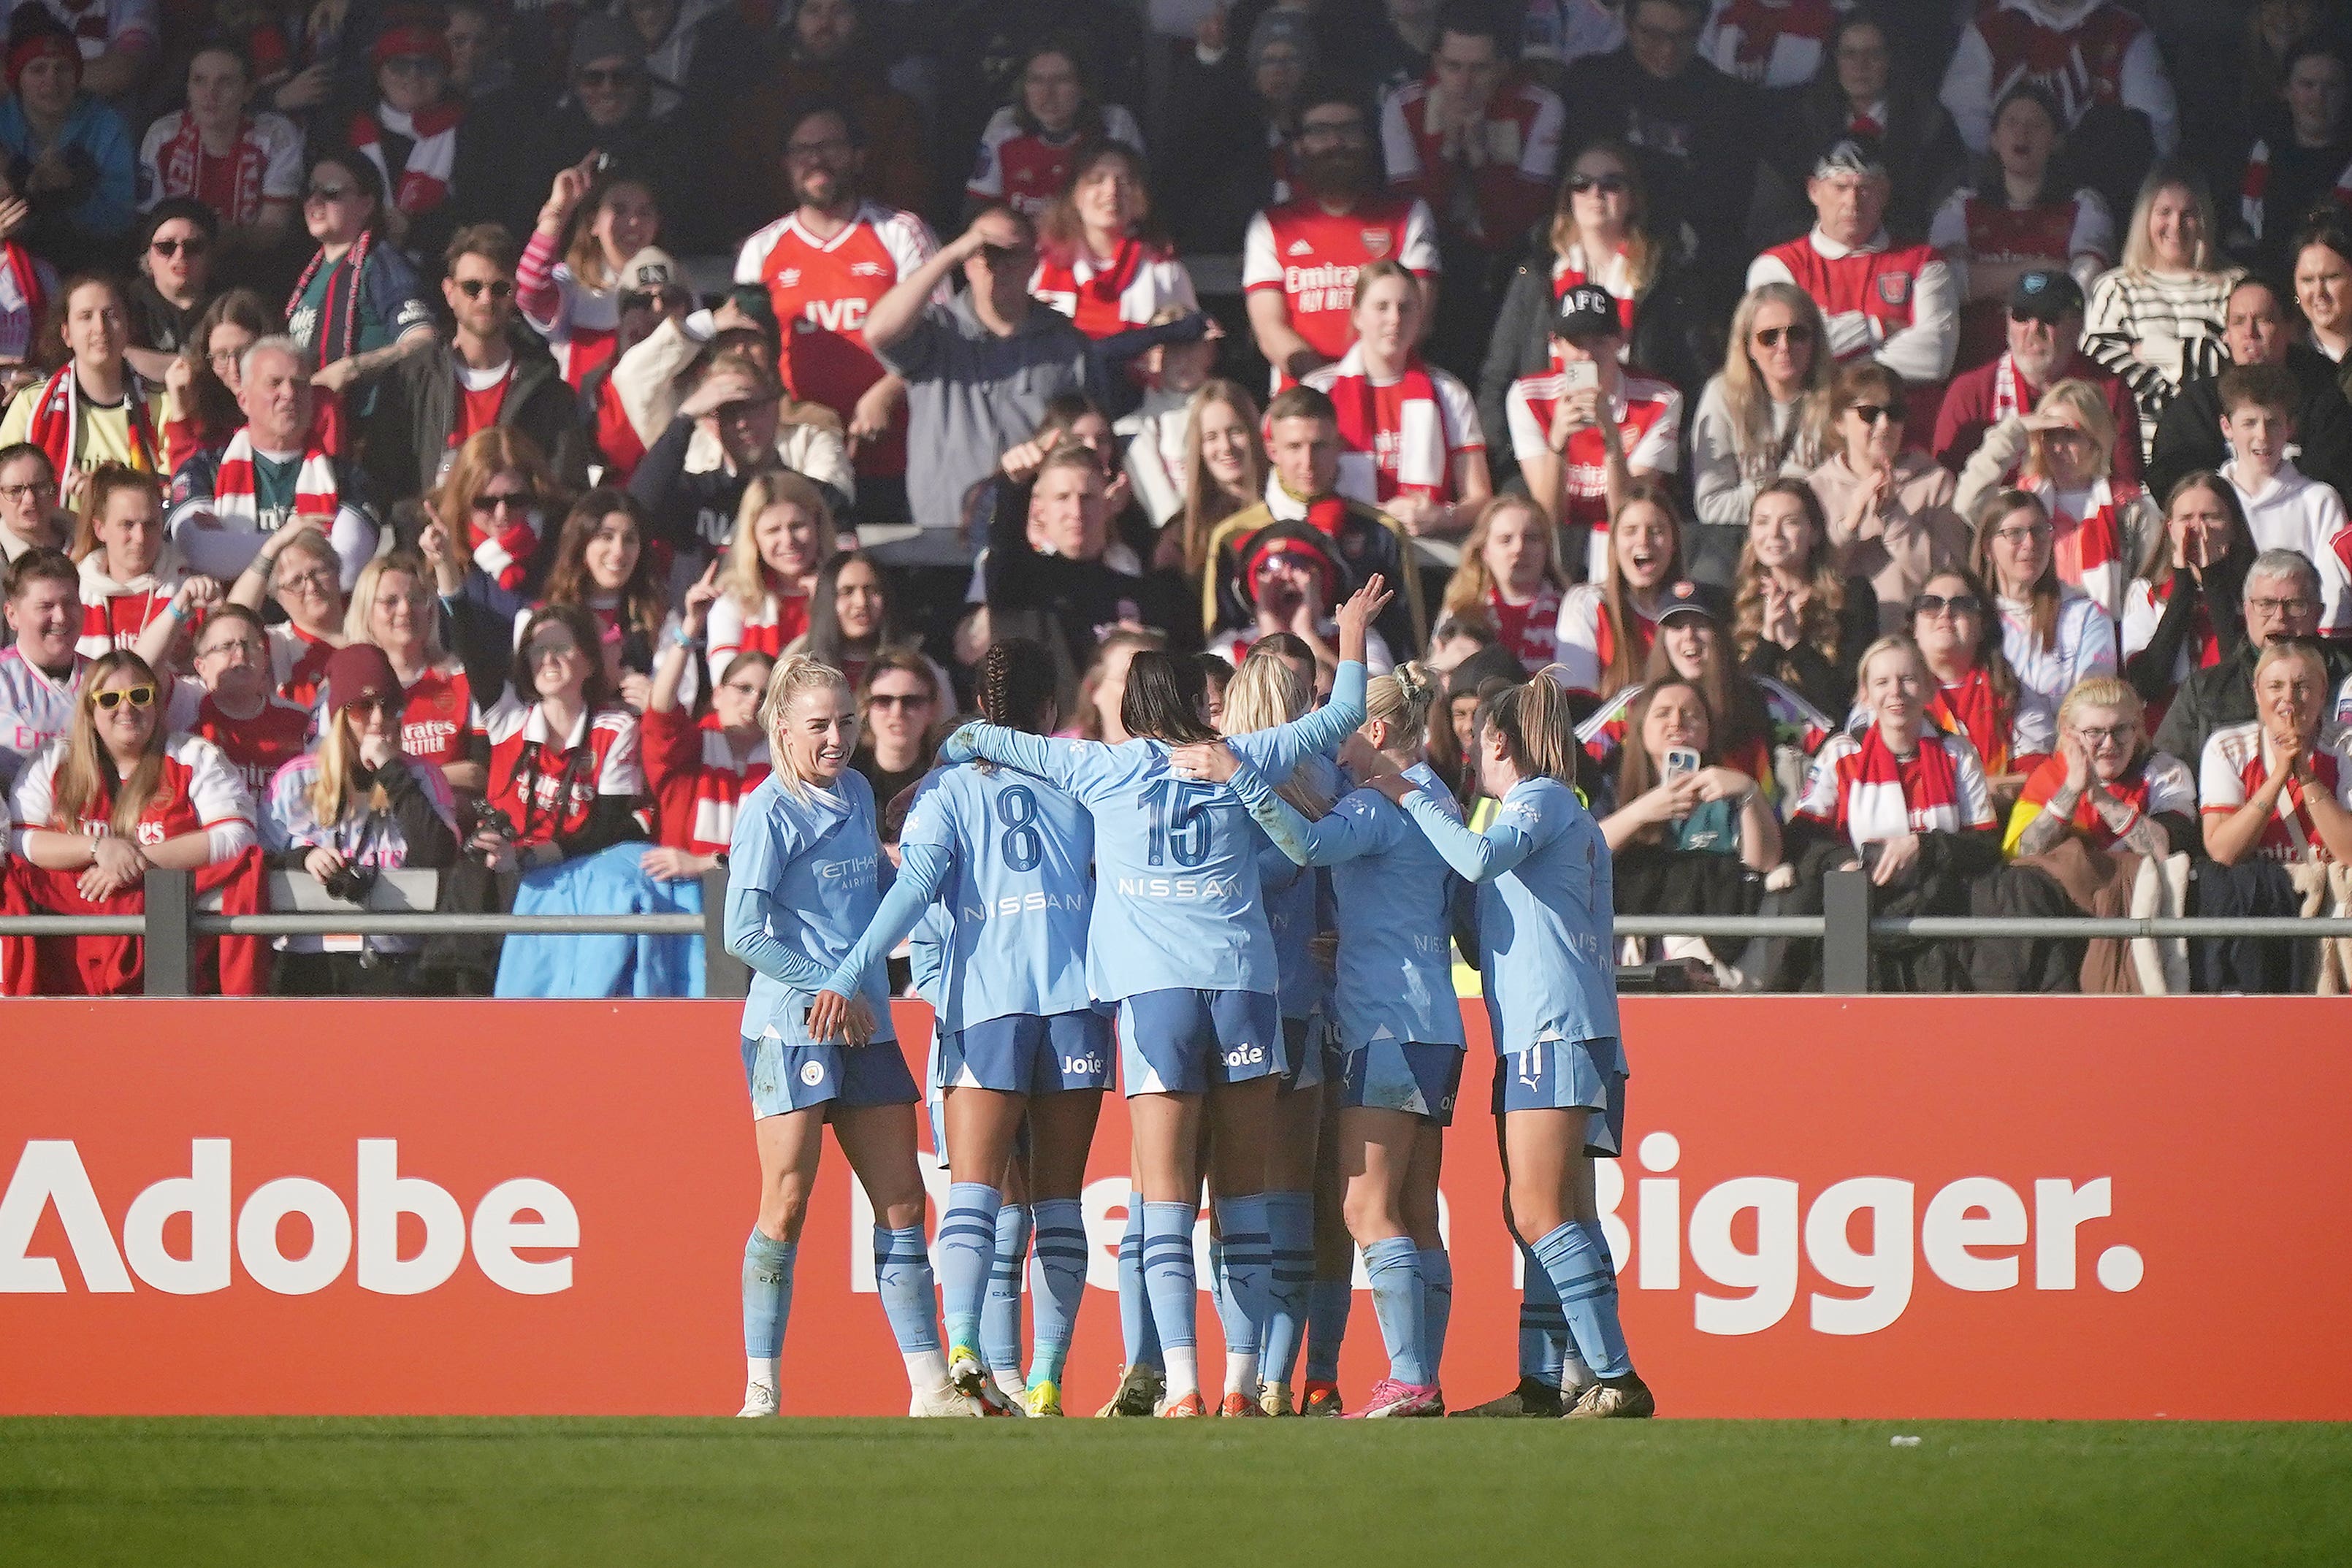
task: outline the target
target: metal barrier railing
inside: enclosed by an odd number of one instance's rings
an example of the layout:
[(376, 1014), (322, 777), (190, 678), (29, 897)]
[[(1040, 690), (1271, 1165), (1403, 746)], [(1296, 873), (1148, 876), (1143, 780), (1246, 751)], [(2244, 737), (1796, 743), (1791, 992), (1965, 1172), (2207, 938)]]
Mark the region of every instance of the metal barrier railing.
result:
[[(211, 936), (516, 935), (702, 936), (706, 996), (740, 998), (749, 987), (749, 970), (724, 947), (725, 873), (704, 876), (702, 914), (547, 915), (353, 912), (223, 915), (196, 908), (192, 873), (150, 871), (143, 915), (0, 915), (0, 936), (135, 936), (144, 940), (144, 993), (151, 997), (188, 997), (195, 941)], [(1830, 994), (1863, 995), (1869, 990), (1869, 956), (1874, 939), (2254, 937), (2281, 938), (2352, 937), (2352, 917), (1873, 917), (1866, 875), (1856, 871), (1832, 873), (1824, 882), (1824, 914), (1818, 915), (1620, 915), (1613, 926), (1618, 936), (1817, 940), (1823, 943), (1823, 990)]]

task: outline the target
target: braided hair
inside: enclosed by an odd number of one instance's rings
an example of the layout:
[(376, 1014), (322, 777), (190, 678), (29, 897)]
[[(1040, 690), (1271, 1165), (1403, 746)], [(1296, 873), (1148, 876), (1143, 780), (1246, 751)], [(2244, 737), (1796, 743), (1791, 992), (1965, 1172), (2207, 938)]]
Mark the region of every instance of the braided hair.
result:
[(1006, 638), (989, 646), (976, 670), (976, 702), (983, 719), (992, 724), (1033, 734), (1050, 734), (1056, 719), (1057, 682), (1053, 657), (1042, 644), (1027, 638)]

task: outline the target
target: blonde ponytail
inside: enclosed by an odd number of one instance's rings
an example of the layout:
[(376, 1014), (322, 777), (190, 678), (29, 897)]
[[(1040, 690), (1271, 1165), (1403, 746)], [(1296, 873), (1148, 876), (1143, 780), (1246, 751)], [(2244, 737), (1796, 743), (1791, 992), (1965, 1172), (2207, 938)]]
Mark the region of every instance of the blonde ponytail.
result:
[(852, 687), (840, 671), (807, 654), (795, 653), (778, 661), (772, 670), (760, 711), (761, 726), (768, 739), (776, 774), (783, 787), (798, 798), (804, 794), (805, 783), (792, 764), (784, 727), (792, 705), (806, 692), (829, 689), (849, 697)]

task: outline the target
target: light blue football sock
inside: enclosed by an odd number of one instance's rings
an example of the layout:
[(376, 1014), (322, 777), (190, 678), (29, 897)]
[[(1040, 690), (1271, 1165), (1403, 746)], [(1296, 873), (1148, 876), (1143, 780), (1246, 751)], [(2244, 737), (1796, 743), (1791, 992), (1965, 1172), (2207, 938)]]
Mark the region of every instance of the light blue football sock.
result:
[[(1231, 1322), (1230, 1282), (1225, 1261), (1225, 1243), (1219, 1226), (1212, 1226), (1208, 1242), (1208, 1279), (1205, 1282), (1212, 1297), (1213, 1308), (1221, 1325)], [(1216, 1206), (1222, 1224), (1222, 1205)]]
[(939, 1228), (939, 1274), (943, 1298), (947, 1335), (950, 1347), (977, 1349), (992, 1260), (996, 1242), (1001, 1195), (997, 1187), (981, 1183), (955, 1182), (950, 1186)]
[(1159, 1344), (1164, 1350), (1192, 1351), (1196, 1342), (1194, 1320), (1197, 1292), (1192, 1236), (1197, 1207), (1193, 1203), (1171, 1201), (1145, 1201), (1140, 1256), (1143, 1284)]
[(1031, 1215), (1026, 1205), (1005, 1205), (999, 1209), (995, 1218), (992, 1260), (980, 1328), (980, 1347), (984, 1363), (992, 1372), (1008, 1371), (1017, 1375), (1021, 1371), (1022, 1283), (1031, 1232)]
[(1532, 1377), (1553, 1388), (1560, 1387), (1569, 1336), (1566, 1320), (1550, 1277), (1532, 1249), (1519, 1242), (1522, 1268), (1522, 1301), (1519, 1321), (1519, 1370), (1522, 1377)]
[(1421, 1360), (1433, 1385), (1442, 1381), (1442, 1363), (1453, 1301), (1453, 1274), (1448, 1251), (1442, 1246), (1418, 1250), (1418, 1263), (1423, 1290), (1423, 1348)]
[(1081, 1201), (1076, 1198), (1040, 1199), (1034, 1205), (1034, 1247), (1031, 1269), (1031, 1293), (1033, 1300), (1033, 1346), (1029, 1381), (1060, 1383), (1086, 1282), (1088, 1246)]
[(1291, 1383), (1305, 1337), (1308, 1300), (1313, 1276), (1313, 1197), (1309, 1192), (1280, 1191), (1265, 1194), (1271, 1257), (1270, 1299), (1260, 1369), (1268, 1381)]
[(1376, 1316), (1388, 1354), (1392, 1380), (1423, 1387), (1431, 1382), (1420, 1360), (1426, 1332), (1417, 1250), (1409, 1235), (1380, 1239), (1361, 1248)]
[(1581, 1226), (1568, 1221), (1536, 1242), (1533, 1248), (1558, 1295), (1580, 1357), (1595, 1375), (1605, 1378), (1623, 1375), (1633, 1370), (1618, 1315), (1612, 1265), (1605, 1245), (1596, 1247), (1593, 1235)]
[(1337, 1383), (1340, 1354), (1352, 1304), (1353, 1291), (1351, 1279), (1344, 1277), (1335, 1280), (1314, 1279), (1309, 1287), (1308, 1330), (1305, 1381)]
[(796, 1243), (772, 1239), (754, 1226), (745, 1243), (741, 1281), (746, 1358), (773, 1360), (779, 1356), (791, 1302)]
[(1148, 1364), (1157, 1369), (1162, 1364), (1157, 1326), (1145, 1286), (1142, 1261), (1145, 1204), (1139, 1191), (1130, 1188), (1128, 1197), (1127, 1220), (1121, 1238), (1118, 1266), (1118, 1293), (1125, 1365)]
[(1226, 1289), (1221, 1306), (1228, 1354), (1258, 1359), (1270, 1293), (1271, 1259), (1264, 1194), (1219, 1199), (1215, 1206), (1223, 1239), (1223, 1269)]
[(940, 1352), (937, 1293), (922, 1228), (919, 1225), (898, 1230), (877, 1226), (873, 1232), (877, 1292), (902, 1355)]

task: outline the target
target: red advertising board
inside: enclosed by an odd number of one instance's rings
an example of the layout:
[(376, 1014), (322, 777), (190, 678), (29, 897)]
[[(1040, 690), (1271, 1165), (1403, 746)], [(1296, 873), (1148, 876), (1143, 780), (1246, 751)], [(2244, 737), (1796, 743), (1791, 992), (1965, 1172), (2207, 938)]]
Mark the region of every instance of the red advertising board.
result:
[[(727, 1413), (741, 1387), (737, 1280), (756, 1176), (730, 1003), (9, 1002), (0, 1021), (0, 1413)], [(2352, 1030), (2340, 999), (1633, 998), (1628, 1158), (1601, 1171), (1631, 1343), (1665, 1414), (1687, 1416), (2352, 1418), (2352, 1362), (2339, 1349), (2352, 1309), (2352, 1147), (2340, 1124), (2352, 1095)], [(788, 1414), (903, 1412), (904, 1375), (871, 1287), (866, 1233), (845, 1167), (831, 1150), (800, 1256), (783, 1369)], [(1458, 1291), (1444, 1381), (1458, 1400), (1487, 1396), (1514, 1376), (1517, 1297), (1486, 1105), (1491, 1063), (1477, 1019), (1444, 1186)], [(1073, 1410), (1100, 1400), (1119, 1354), (1112, 1281), (1128, 1144), (1123, 1112), (1107, 1103), (1086, 1201), (1095, 1260), (1066, 1387)], [(1342, 1377), (1357, 1396), (1379, 1372), (1379, 1337), (1362, 1297)], [(2252, 1346), (2291, 1377), (2200, 1372), (2226, 1345)], [(908, 1006), (898, 1021), (918, 1065), (928, 1017)]]

